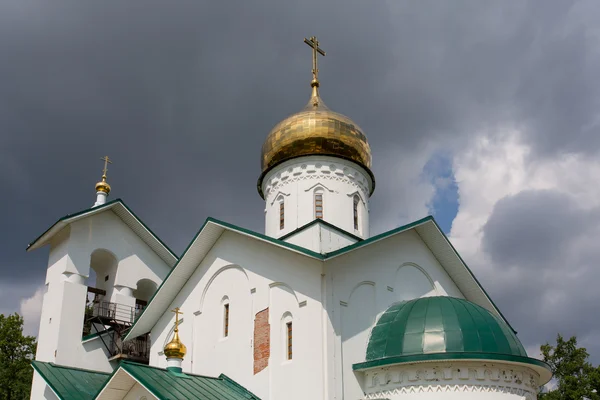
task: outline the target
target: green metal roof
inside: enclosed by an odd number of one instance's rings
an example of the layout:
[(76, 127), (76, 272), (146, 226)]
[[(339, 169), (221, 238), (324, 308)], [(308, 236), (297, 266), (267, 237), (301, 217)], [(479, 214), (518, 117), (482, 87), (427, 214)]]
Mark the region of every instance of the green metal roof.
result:
[(463, 299), (443, 296), (421, 298), (396, 304), (385, 311), (371, 331), (366, 353), (366, 362), (354, 365), (354, 369), (363, 369), (386, 365), (421, 361), (455, 359), (469, 359), (500, 360), (530, 364), (544, 368), (548, 368), (546, 364), (538, 360), (530, 359), (513, 330), (499, 317), (482, 307)]
[(95, 395), (103, 386), (109, 378), (110, 374), (106, 373), (75, 368), (60, 366), (50, 363), (38, 361), (32, 361), (32, 366), (42, 377), (60, 400), (90, 400), (94, 399)]
[(222, 374), (217, 378), (170, 371), (163, 369), (125, 361), (121, 363), (120, 368), (124, 370), (149, 391), (160, 400), (185, 400), (189, 399), (208, 400), (261, 400), (249, 391), (226, 376)]

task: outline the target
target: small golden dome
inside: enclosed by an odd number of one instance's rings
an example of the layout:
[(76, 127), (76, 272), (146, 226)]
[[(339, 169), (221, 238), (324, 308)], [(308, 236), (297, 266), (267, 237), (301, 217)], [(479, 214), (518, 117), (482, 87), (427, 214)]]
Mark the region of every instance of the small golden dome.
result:
[(349, 118), (341, 114), (331, 111), (322, 101), (318, 92), (319, 81), (314, 81), (310, 84), (313, 88), (311, 99), (303, 110), (286, 118), (275, 126), (268, 135), (262, 147), (261, 162), (262, 173), (258, 181), (258, 192), (264, 198), (262, 191), (262, 182), (267, 172), (277, 165), (287, 160), (302, 156), (317, 155), (324, 155), (342, 158), (356, 163), (365, 169), (373, 181), (372, 189), (376, 185), (371, 169), (371, 150), (366, 137), (358, 125)]
[(102, 175), (102, 180), (95, 185), (96, 192), (103, 192), (107, 194), (107, 195), (110, 193), (111, 187), (106, 181), (106, 175)]
[(176, 358), (183, 359), (186, 354), (187, 350), (185, 345), (180, 341), (177, 326), (174, 331), (174, 335), (172, 340), (166, 345), (164, 349), (164, 353), (167, 358)]

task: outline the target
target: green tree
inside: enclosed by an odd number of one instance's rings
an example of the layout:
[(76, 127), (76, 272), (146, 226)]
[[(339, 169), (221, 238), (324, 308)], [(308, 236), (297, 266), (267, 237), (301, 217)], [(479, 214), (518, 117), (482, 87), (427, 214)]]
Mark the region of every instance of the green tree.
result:
[(14, 400), (29, 399), (33, 372), (31, 365), (31, 361), (34, 357), (36, 348), (36, 339), (31, 336), (23, 336), (23, 318), (16, 313), (13, 315), (8, 315), (0, 314), (0, 400)]
[(553, 390), (539, 395), (539, 399), (546, 400), (580, 400), (584, 399), (595, 400), (600, 400), (600, 369), (591, 365), (588, 360), (589, 354), (585, 348), (577, 346), (577, 338), (574, 336), (566, 340), (559, 334), (557, 338), (555, 347), (547, 343), (541, 346), (541, 351), (543, 356), (543, 360), (551, 367), (556, 386)]

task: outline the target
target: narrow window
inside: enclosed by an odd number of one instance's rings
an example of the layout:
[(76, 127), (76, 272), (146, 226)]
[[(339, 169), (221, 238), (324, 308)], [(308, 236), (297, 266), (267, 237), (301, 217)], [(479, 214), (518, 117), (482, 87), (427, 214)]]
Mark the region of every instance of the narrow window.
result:
[(280, 224), (280, 230), (284, 229), (285, 223), (285, 216), (284, 203), (282, 199), (280, 202), (279, 212), (280, 210), (280, 216), (279, 220)]
[(359, 196), (355, 195), (353, 201), (353, 213), (354, 229), (356, 230), (360, 229), (359, 228), (358, 207), (360, 199), (359, 200)]
[(315, 218), (322, 219), (323, 219), (323, 197), (322, 193), (316, 193), (315, 196)]
[(293, 356), (292, 349), (292, 322), (288, 322), (286, 325), (287, 327), (287, 359), (290, 360), (292, 359), (292, 354)]
[(224, 337), (228, 337), (229, 329), (229, 304), (225, 304), (224, 307)]

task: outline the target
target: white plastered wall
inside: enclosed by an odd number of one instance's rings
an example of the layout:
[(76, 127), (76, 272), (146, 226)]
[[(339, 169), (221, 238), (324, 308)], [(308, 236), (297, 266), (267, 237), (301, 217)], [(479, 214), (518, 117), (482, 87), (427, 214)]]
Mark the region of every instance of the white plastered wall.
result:
[(353, 364), (364, 361), (369, 334), (377, 319), (391, 305), (400, 301), (426, 296), (447, 295), (460, 298), (465, 298), (455, 284), (415, 231), (407, 231), (332, 259), (326, 262), (327, 308), (330, 321), (327, 346), (329, 363), (327, 372), (334, 377), (335, 385), (330, 386), (329, 399), (341, 398), (360, 399), (363, 393), (358, 376), (352, 369)]
[[(140, 279), (148, 279), (160, 284), (170, 269), (140, 238), (111, 211), (103, 212), (75, 222), (66, 227), (51, 240), (49, 261), (46, 279), (46, 292), (44, 296), (41, 314), (38, 346), (36, 356), (37, 360), (73, 367), (109, 372), (114, 369), (100, 340), (94, 340), (82, 344), (82, 332), (88, 284), (93, 286), (95, 282), (86, 282), (90, 272), (90, 262), (92, 253), (99, 250), (112, 254), (118, 263), (116, 272), (106, 283), (112, 287), (107, 287), (107, 300), (133, 306), (136, 300), (131, 295)], [(40, 393), (32, 392), (32, 398), (42, 398)], [(34, 382), (33, 389), (37, 387)]]
[[(269, 236), (278, 238), (310, 222), (315, 219), (315, 211), (314, 200), (315, 192), (321, 193), (323, 197), (323, 219), (333, 225), (362, 238), (367, 238), (369, 234), (369, 196), (373, 185), (367, 172), (355, 163), (334, 157), (320, 156), (307, 156), (287, 161), (276, 167), (266, 175), (263, 181), (263, 192), (265, 196), (265, 233)], [(359, 196), (358, 212), (359, 220), (358, 229), (354, 228), (353, 206), (354, 196)], [(284, 228), (280, 229), (280, 201), (284, 201), (285, 219)]]
[[(214, 376), (224, 373), (263, 399), (323, 399), (325, 380), (323, 365), (323, 321), (324, 311), (321, 305), (321, 284), (322, 262), (274, 246), (236, 233), (226, 231), (203, 260), (169, 308), (180, 307), (184, 313), (179, 335), (189, 351), (182, 365), (184, 372)], [(271, 351), (268, 367), (254, 375), (254, 356), (253, 339), (255, 314), (269, 307)], [(167, 362), (161, 350), (171, 337), (174, 315), (168, 311), (157, 323), (150, 334), (153, 338), (150, 365), (165, 367)], [(282, 318), (287, 312), (293, 317), (294, 356), (291, 361), (284, 360)], [(226, 295), (230, 305), (229, 337), (223, 338), (223, 301)]]

